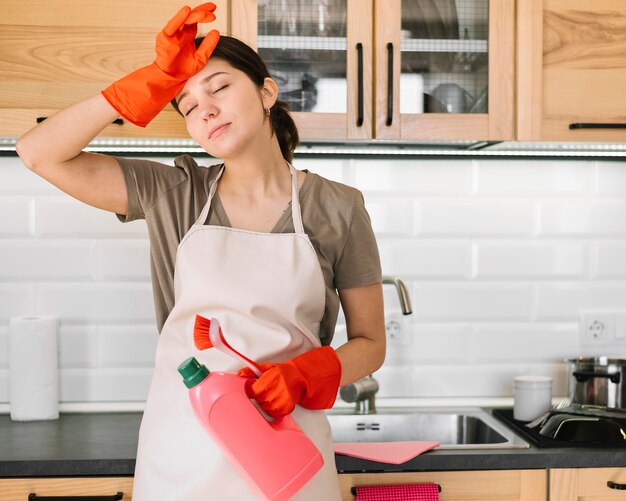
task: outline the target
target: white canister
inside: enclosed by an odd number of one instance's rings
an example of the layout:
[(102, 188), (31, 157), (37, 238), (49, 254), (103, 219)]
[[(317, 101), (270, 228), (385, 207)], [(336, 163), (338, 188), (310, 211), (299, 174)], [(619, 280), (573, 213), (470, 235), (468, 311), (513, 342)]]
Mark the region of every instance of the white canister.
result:
[(548, 412), (551, 408), (552, 386), (552, 378), (544, 376), (524, 375), (514, 377), (514, 409), (513, 414), (514, 419), (524, 421), (530, 421)]

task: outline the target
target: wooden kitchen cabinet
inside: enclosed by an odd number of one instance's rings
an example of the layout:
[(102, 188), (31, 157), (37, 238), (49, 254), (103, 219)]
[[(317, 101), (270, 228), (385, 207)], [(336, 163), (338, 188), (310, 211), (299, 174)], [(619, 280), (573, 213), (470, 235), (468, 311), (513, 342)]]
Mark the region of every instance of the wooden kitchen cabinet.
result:
[(626, 142), (626, 100), (623, 93), (626, 88), (626, 3), (622, 0), (526, 0), (517, 2), (517, 140)]
[(231, 0), (231, 32), (257, 49), (281, 88), (280, 98), (290, 102), (302, 139), (358, 140), (371, 139), (433, 141), (442, 140), (505, 140), (514, 138), (514, 53), (515, 0), (438, 0), (437, 7), (429, 0), (308, 0), (291, 4), (289, 9), (283, 9), (280, 0)]
[(67, 478), (16, 478), (0, 479), (0, 500), (5, 501), (27, 501), (31, 493), (47, 497), (72, 496), (111, 496), (112, 500), (117, 493), (122, 492), (122, 501), (131, 501), (132, 495), (133, 477), (69, 477)]
[(343, 501), (353, 501), (354, 497), (351, 491), (352, 487), (372, 485), (393, 485), (419, 483), (438, 483), (441, 487), (440, 497), (441, 501), (546, 501), (546, 470), (498, 470), (492, 471), (418, 472), (341, 474), (340, 481)]
[[(72, 0), (40, 0), (25, 2), (21, 0), (4, 0), (0, 21), (0, 136), (19, 136), (35, 125), (38, 118), (45, 117), (66, 106), (98, 93), (112, 82), (130, 72), (154, 61), (155, 36), (183, 4), (177, 0), (93, 0), (85, 3)], [(184, 121), (169, 105), (147, 128), (141, 128), (125, 121), (122, 125), (114, 124), (106, 128), (101, 135), (111, 137), (188, 137)], [(226, 33), (228, 24), (228, 0), (213, 0), (217, 7), (217, 22), (201, 25), (200, 32), (206, 32), (214, 27)]]
[(625, 496), (624, 491), (626, 487), (626, 469), (622, 468), (557, 468), (549, 470), (549, 501), (600, 501), (623, 500)]

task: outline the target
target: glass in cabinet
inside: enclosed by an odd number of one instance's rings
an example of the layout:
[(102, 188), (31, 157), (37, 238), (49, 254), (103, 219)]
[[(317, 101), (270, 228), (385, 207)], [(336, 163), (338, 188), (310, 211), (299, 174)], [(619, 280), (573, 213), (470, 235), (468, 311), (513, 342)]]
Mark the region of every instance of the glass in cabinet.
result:
[(498, 140), (513, 139), (514, 69), (514, 0), (231, 0), (231, 31), (258, 50), (281, 89), (280, 98), (290, 104), (303, 139), (316, 140), (372, 139), (434, 141), (441, 140)]
[(514, 109), (514, 0), (394, 0), (386, 2), (375, 2), (376, 110), (375, 138), (385, 139), (416, 140), (422, 141), (443, 140), (479, 140), (494, 141), (513, 139)]
[(372, 24), (373, 0), (231, 0), (232, 34), (256, 48), (268, 67), (269, 72), (280, 88), (279, 98), (289, 104), (302, 139), (342, 140), (347, 139), (372, 139)]

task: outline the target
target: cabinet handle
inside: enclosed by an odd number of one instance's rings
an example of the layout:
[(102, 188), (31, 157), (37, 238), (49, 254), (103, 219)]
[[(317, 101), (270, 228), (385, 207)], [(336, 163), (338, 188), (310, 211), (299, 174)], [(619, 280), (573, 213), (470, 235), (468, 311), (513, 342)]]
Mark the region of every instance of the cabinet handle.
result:
[[(112, 121), (112, 124), (121, 125), (125, 124), (124, 123), (123, 119), (119, 118)], [(36, 123), (40, 123), (46, 120), (49, 117), (43, 116), (45, 117), (37, 117), (36, 119)]]
[(117, 501), (123, 499), (123, 492), (119, 492), (115, 495), (103, 496), (58, 496), (39, 496), (35, 493), (30, 493), (27, 501)]
[(611, 489), (620, 490), (626, 490), (626, 484), (622, 484), (613, 482), (611, 481), (607, 481), (607, 487)]
[(388, 59), (388, 68), (387, 91), (387, 113), (386, 126), (392, 126), (393, 106), (393, 43), (387, 43)]
[(357, 55), (357, 78), (358, 82), (357, 107), (357, 120), (356, 124), (359, 128), (363, 125), (364, 117), (364, 100), (363, 77), (363, 47), (362, 43), (356, 43)]
[(626, 124), (622, 123), (569, 123), (569, 129), (626, 129)]

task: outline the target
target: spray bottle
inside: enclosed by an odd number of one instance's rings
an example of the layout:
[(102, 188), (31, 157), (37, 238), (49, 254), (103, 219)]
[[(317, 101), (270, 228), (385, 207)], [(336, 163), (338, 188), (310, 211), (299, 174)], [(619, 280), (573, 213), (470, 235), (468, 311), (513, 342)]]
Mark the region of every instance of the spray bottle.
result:
[(227, 372), (211, 372), (191, 356), (177, 368), (190, 392), (189, 398), (197, 419), (233, 465), (261, 499), (276, 501), (288, 500), (315, 475), (323, 465), (323, 459), (318, 449), (299, 427), (291, 415), (275, 420), (265, 416), (247, 395), (246, 386), (252, 380)]

